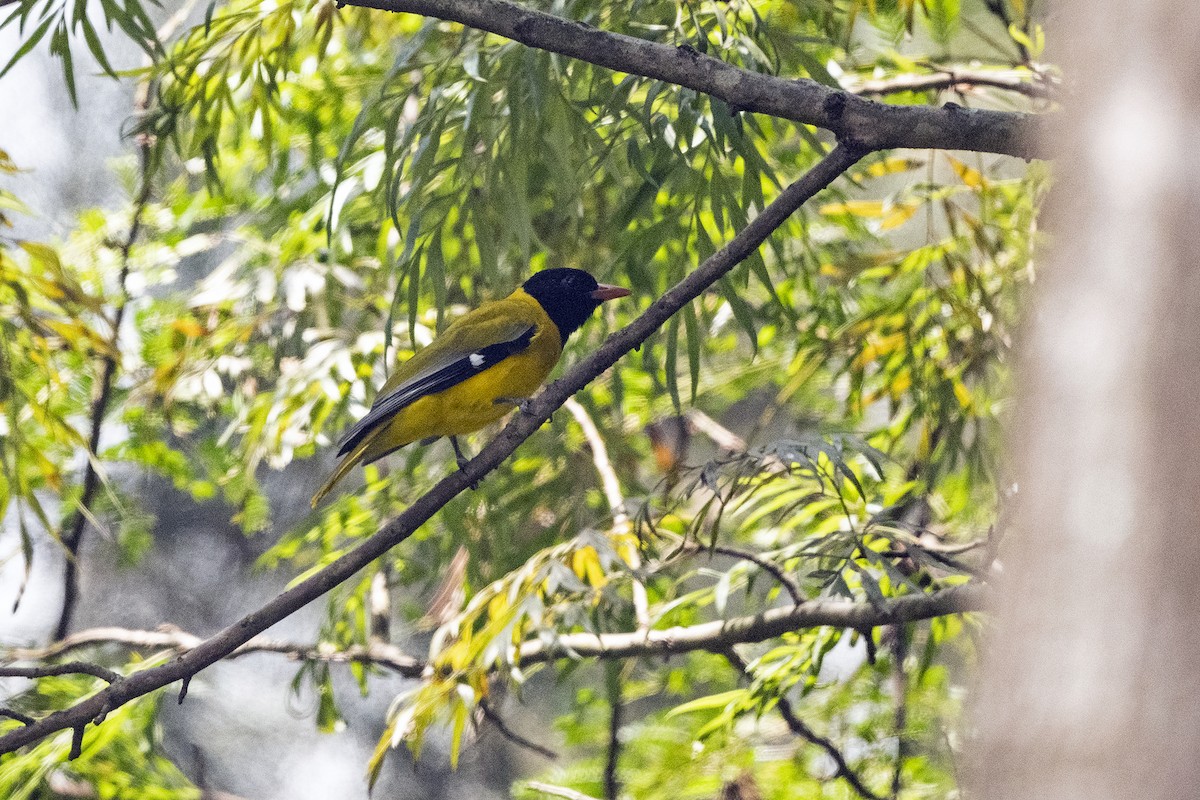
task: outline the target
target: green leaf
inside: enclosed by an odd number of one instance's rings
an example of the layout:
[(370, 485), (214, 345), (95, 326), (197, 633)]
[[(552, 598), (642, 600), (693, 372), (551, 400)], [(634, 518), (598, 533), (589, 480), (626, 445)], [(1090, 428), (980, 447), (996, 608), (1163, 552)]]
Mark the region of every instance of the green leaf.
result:
[(437, 329), (441, 329), (444, 312), (447, 304), (447, 282), (441, 232), (439, 228), (434, 234), (426, 252), (426, 273), (434, 291), (437, 316)]
[(700, 353), (702, 345), (698, 322), (696, 318), (694, 304), (690, 301), (681, 310), (684, 321), (688, 354), (690, 377), (690, 403), (695, 403), (700, 381)]
[[(51, 24), (55, 21), (55, 17), (47, 17), (21, 45), (0, 72), (0, 78), (3, 78), (18, 61), (32, 50), (45, 35)], [(17, 15), (15, 15), (4, 22), (6, 23)]]
[(677, 349), (680, 323), (678, 313), (669, 321), (666, 331), (666, 350), (664, 368), (665, 382), (673, 405), (677, 413), (682, 413), (682, 406), (679, 393), (677, 374)]
[(833, 76), (821, 61), (816, 58), (803, 47), (797, 47), (792, 52), (811, 78), (821, 84), (838, 90), (842, 90), (840, 83)]
[[(118, 78), (118, 76), (107, 59), (106, 55), (100, 42), (94, 27), (89, 20), (85, 17), (81, 22), (83, 34), (90, 51), (103, 71), (110, 77), (114, 78)], [(85, 4), (80, 3), (81, 7)]]
[(729, 304), (735, 319), (746, 333), (748, 342), (751, 348), (751, 359), (758, 355), (758, 337), (754, 311), (745, 301), (727, 276), (720, 279), (719, 286), (722, 295)]
[(666, 714), (669, 719), (685, 714), (716, 709), (723, 709), (740, 702), (749, 697), (746, 689), (736, 689), (703, 697), (684, 703), (673, 708)]

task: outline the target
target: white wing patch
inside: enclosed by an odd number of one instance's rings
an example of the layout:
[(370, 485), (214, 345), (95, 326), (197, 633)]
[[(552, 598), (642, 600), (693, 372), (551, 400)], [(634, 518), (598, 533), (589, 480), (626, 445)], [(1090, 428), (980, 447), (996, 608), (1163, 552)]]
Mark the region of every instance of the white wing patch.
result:
[(443, 391), (528, 348), (537, 328), (530, 324), (515, 338), (494, 343), (470, 353), (449, 353), (382, 397), (378, 397), (366, 416), (352, 427), (340, 444), (339, 456), (349, 452), (373, 429), (391, 418), (401, 409), (421, 398)]

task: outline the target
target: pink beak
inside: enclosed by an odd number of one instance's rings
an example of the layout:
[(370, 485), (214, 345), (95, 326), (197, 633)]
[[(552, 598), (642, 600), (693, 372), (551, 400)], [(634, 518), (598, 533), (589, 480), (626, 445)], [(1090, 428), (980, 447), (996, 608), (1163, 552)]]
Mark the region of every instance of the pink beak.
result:
[(592, 298), (601, 302), (631, 295), (631, 290), (618, 286), (605, 284), (599, 284), (597, 289), (589, 293)]

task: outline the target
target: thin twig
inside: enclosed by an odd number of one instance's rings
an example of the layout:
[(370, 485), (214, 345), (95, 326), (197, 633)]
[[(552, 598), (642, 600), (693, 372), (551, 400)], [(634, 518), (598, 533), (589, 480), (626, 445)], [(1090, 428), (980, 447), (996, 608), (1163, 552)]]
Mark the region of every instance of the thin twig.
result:
[(30, 667), (0, 666), (0, 677), (20, 677), (33, 679), (56, 676), (79, 674), (89, 675), (103, 680), (111, 684), (124, 678), (120, 674), (98, 665), (78, 661), (61, 664)]
[(723, 450), (732, 453), (744, 453), (749, 449), (746, 440), (726, 428), (708, 415), (698, 409), (688, 409), (686, 415), (688, 422), (708, 437)]
[(560, 757), (557, 752), (550, 748), (537, 743), (523, 736), (510, 728), (488, 701), (484, 700), (478, 704), (484, 716), (504, 738), (521, 747), (529, 750), (550, 760), (556, 760)]
[(756, 614), (650, 631), (600, 634), (581, 632), (566, 634), (550, 640), (528, 639), (516, 649), (520, 664), (538, 663), (564, 657), (629, 658), (639, 656), (661, 656), (702, 650), (719, 653), (733, 645), (765, 641), (793, 631), (824, 626), (864, 630), (904, 622), (982, 610), (986, 593), (981, 586), (967, 584), (927, 594), (906, 595), (875, 603), (833, 599), (810, 600), (799, 605), (774, 608)]
[(25, 725), (30, 725), (37, 721), (34, 718), (7, 707), (0, 707), (0, 717), (5, 717), (13, 719)]
[(1040, 99), (1054, 99), (1057, 95), (1056, 88), (1057, 82), (1049, 76), (1023, 69), (1017, 70), (980, 70), (954, 66), (942, 68), (927, 74), (903, 74), (880, 79), (856, 80), (852, 79), (842, 83), (845, 89), (856, 94), (878, 96), (902, 92), (916, 92), (936, 90), (964, 91), (982, 87), (1001, 89)]
[[(42, 648), (0, 648), (0, 658), (12, 661), (43, 662), (78, 650), (113, 645), (140, 651), (165, 651), (183, 654), (193, 651), (205, 641), (201, 637), (179, 630), (145, 630), (106, 627), (81, 630)], [(230, 659), (254, 653), (278, 653), (293, 660), (333, 663), (363, 663), (383, 667), (406, 677), (420, 677), (427, 668), (424, 662), (407, 655), (394, 646), (381, 643), (373, 643), (368, 646), (354, 646), (339, 650), (326, 643), (309, 644), (289, 642), (257, 635), (227, 655)]]
[[(882, 800), (879, 795), (871, 791), (849, 765), (841, 751), (831, 740), (815, 732), (797, 715), (791, 703), (786, 696), (780, 695), (776, 705), (785, 723), (792, 732), (809, 742), (821, 748), (834, 763), (836, 775), (844, 780), (860, 795), (867, 800)], [(733, 667), (746, 678), (753, 678), (746, 662), (734, 648), (731, 647), (722, 653)]]
[[(835, 180), (866, 153), (856, 146), (839, 145), (766, 207), (737, 235), (649, 306), (646, 311), (534, 398), (524, 414), (519, 414), (472, 460), (446, 477), (359, 545), (172, 662), (140, 671), (62, 711), (0, 737), (0, 754), (7, 753), (57, 731), (86, 725), (104, 709), (111, 709), (194, 674), (229, 655), (245, 642), (347, 580), (396, 545), (404, 541), (453, 498), (481, 480), (539, 428), (572, 395), (661, 328), (672, 316), (747, 258), (806, 201)], [(654, 633), (638, 636), (641, 646), (651, 651), (663, 647), (650, 641)], [(531, 652), (556, 652), (544, 642), (532, 642)], [(900, 598), (896, 603), (913, 603), (914, 599)], [(779, 630), (766, 621), (764, 630)], [(913, 611), (914, 605), (893, 607)], [(931, 603), (930, 599), (918, 598), (914, 602)]]
[[(614, 532), (621, 534), (629, 534), (633, 531), (630, 519), (625, 509), (625, 501), (616, 472), (608, 455), (606, 444), (593, 420), (584, 407), (572, 397), (564, 401), (564, 406), (576, 420), (582, 430), (591, 450), (595, 467), (601, 479), (601, 484), (613, 518)], [(632, 580), (632, 596), (635, 615), (639, 628), (647, 630), (651, 627), (648, 596), (644, 584), (634, 576)], [(636, 546), (620, 548), (628, 553), (627, 562), (632, 572), (636, 572), (642, 566), (640, 553)]]
[(908, 682), (905, 664), (908, 648), (908, 633), (907, 626), (901, 624), (894, 627), (892, 676), (894, 699), (895, 703), (894, 724), (897, 741), (896, 757), (891, 786), (891, 800), (898, 800), (902, 787), (904, 765), (908, 755), (909, 747), (907, 732), (907, 700)]
[(679, 552), (687, 554), (714, 553), (728, 556), (751, 562), (775, 578), (787, 592), (796, 606), (803, 603), (805, 599), (799, 583), (780, 566), (759, 554), (753, 551), (733, 546), (717, 544), (711, 545), (693, 541), (681, 542)]
[(534, 781), (530, 781), (524, 785), (531, 790), (555, 797), (564, 798), (564, 800), (598, 800), (598, 799), (567, 787), (563, 787)]
[(623, 724), (624, 704), (621, 670), (620, 665), (611, 661), (607, 666), (606, 675), (610, 714), (603, 781), (605, 789), (605, 800), (617, 800), (620, 793), (619, 764), (621, 748), (620, 732)]

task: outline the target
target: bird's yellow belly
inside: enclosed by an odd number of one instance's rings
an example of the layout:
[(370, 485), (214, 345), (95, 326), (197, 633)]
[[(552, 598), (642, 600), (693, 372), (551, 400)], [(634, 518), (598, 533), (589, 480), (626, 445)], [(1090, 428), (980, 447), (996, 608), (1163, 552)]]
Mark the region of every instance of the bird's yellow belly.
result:
[(445, 391), (422, 398), (399, 412), (381, 438), (387, 442), (390, 448), (432, 437), (461, 435), (473, 432), (500, 419), (514, 409), (513, 403), (496, 401), (503, 398), (517, 400), (532, 396), (545, 380), (555, 362), (533, 348), (515, 355)]

